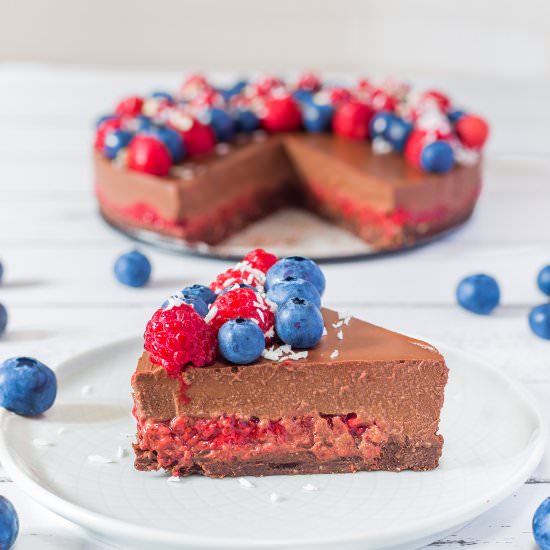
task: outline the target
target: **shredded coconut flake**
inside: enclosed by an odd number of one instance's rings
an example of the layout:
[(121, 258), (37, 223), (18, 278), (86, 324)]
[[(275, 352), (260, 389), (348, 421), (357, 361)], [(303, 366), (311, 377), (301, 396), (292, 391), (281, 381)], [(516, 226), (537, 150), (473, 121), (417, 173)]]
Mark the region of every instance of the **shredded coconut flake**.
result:
[(278, 503), (285, 499), (279, 494), (277, 493), (271, 493), (270, 498), (270, 502), (273, 503)]
[(252, 482), (245, 478), (239, 478), (238, 482), (241, 487), (249, 489), (257, 487)]
[(344, 324), (347, 326), (348, 326), (352, 318), (352, 317), (348, 315), (344, 320)]
[(324, 325), (323, 330), (322, 336), (326, 336), (328, 333), (328, 332), (325, 326)]
[(117, 457), (117, 458), (121, 459), (127, 456), (128, 453), (126, 449), (125, 450), (122, 446), (118, 446), (116, 455)]
[(208, 323), (215, 317), (218, 311), (218, 310), (217, 306), (212, 306), (207, 314), (204, 319), (205, 322)]
[(57, 434), (60, 435), (66, 434), (65, 433), (69, 430), (66, 427), (62, 426), (57, 430)]
[(280, 361), (289, 359), (292, 360), (297, 360), (304, 359), (308, 357), (308, 352), (309, 351), (305, 350), (304, 351), (296, 352), (292, 352), (287, 356), (280, 359)]
[(177, 483), (181, 482), (181, 477), (177, 476), (169, 476), (171, 477), (167, 478), (167, 482), (173, 483)]
[(43, 439), (38, 438), (34, 438), (32, 442), (35, 447), (51, 447), (55, 444), (51, 442)]
[(332, 359), (336, 359), (339, 355), (339, 350), (336, 349), (331, 353), (330, 358)]
[(339, 340), (343, 340), (343, 331), (341, 330), (336, 334), (338, 335), (336, 335)]
[(350, 315), (347, 312), (343, 311), (342, 312), (338, 312), (338, 319), (341, 320), (345, 320)]
[(303, 490), (309, 492), (319, 491), (318, 487), (312, 484), (307, 484), (303, 486)]
[(265, 333), (265, 337), (269, 339), (274, 337), (275, 335), (275, 331), (274, 326), (271, 326)]
[(88, 457), (88, 461), (92, 463), (103, 464), (107, 464), (112, 463), (115, 461), (111, 458), (105, 457), (101, 455), (89, 455)]
[(336, 329), (341, 328), (344, 322), (343, 320), (339, 320), (337, 323), (333, 323), (332, 326)]

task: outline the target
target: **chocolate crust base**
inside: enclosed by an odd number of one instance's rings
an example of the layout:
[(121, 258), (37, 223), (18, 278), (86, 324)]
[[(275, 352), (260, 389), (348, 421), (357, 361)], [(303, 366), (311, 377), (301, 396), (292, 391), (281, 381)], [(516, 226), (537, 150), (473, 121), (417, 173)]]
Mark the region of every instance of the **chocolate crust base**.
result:
[[(437, 468), (442, 453), (443, 439), (442, 435), (434, 435), (433, 441), (421, 443), (413, 441), (406, 436), (402, 442), (392, 437), (381, 449), (380, 456), (374, 461), (367, 461), (360, 457), (342, 457), (334, 460), (320, 461), (313, 454), (306, 451), (293, 456), (281, 456), (280, 461), (244, 461), (234, 460), (225, 462), (217, 461), (198, 461), (188, 468), (180, 468), (179, 476), (201, 475), (213, 478), (218, 478), (248, 476), (259, 477), (274, 475), (292, 475), (338, 473), (352, 473), (362, 471), (384, 471), (399, 472), (404, 470), (427, 471)], [(140, 449), (138, 444), (134, 444), (135, 458), (135, 468), (140, 471), (156, 471), (161, 469), (157, 461), (156, 452)]]

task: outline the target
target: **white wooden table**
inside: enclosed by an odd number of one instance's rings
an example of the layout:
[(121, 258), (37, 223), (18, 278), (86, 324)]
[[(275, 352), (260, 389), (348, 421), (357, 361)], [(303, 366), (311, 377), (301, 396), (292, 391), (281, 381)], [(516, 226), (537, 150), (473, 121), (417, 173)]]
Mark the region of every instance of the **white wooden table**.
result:
[[(146, 250), (154, 264), (153, 282), (145, 289), (131, 289), (119, 286), (112, 275), (112, 264), (117, 255), (133, 245), (106, 226), (98, 216), (92, 190), (90, 151), (94, 116), (109, 109), (118, 96), (162, 87), (175, 88), (181, 76), (174, 74), (129, 73), (0, 66), (0, 256), (5, 268), (4, 284), (0, 288), (0, 301), (6, 305), (10, 315), (8, 332), (0, 341), (0, 360), (16, 355), (34, 355), (52, 366), (77, 352), (120, 337), (141, 333), (154, 306), (184, 284), (208, 280), (226, 266), (222, 261), (173, 256)], [(488, 151), (486, 185), (473, 221), (455, 234), (422, 250), (373, 261), (326, 265), (327, 305), (346, 309), (373, 322), (449, 343), (480, 355), (522, 380), (550, 412), (550, 343), (534, 338), (527, 326), (528, 308), (543, 301), (533, 282), (538, 269), (550, 260), (550, 114), (541, 112), (550, 91), (550, 82), (490, 82), (446, 79), (443, 83), (458, 97), (489, 117), (495, 130)], [(444, 549), (474, 545), (489, 549), (524, 549), (533, 547), (530, 522), (537, 504), (550, 493), (550, 452), (530, 480), (514, 495), (455, 534), (433, 545)], [(94, 549), (71, 525), (35, 504), (0, 470), (0, 493), (12, 500), (19, 513), (22, 529), (17, 549)], [(465, 313), (454, 304), (454, 287), (463, 274), (483, 270), (499, 277), (504, 305), (489, 319)]]

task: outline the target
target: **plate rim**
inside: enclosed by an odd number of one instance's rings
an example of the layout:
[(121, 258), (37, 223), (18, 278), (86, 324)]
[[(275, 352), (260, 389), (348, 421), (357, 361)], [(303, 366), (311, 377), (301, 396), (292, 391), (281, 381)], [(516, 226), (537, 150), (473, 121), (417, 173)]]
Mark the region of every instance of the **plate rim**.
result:
[[(427, 339), (441, 351), (444, 357), (447, 352), (457, 355), (498, 377), (516, 393), (517, 397), (536, 422), (535, 436), (527, 443), (532, 449), (528, 458), (503, 487), (498, 488), (448, 512), (427, 518), (423, 521), (393, 531), (390, 541), (386, 533), (375, 532), (346, 536), (301, 539), (292, 538), (273, 540), (263, 539), (255, 540), (239, 538), (225, 539), (208, 535), (193, 535), (166, 531), (152, 527), (142, 526), (101, 514), (59, 496), (28, 476), (12, 456), (8, 448), (8, 441), (5, 425), (12, 413), (0, 408), (0, 461), (5, 470), (24, 492), (43, 506), (60, 516), (90, 531), (121, 540), (139, 538), (141, 542), (171, 545), (177, 544), (190, 545), (194, 548), (207, 549), (221, 548), (247, 550), (282, 547), (305, 548), (333, 548), (335, 544), (402, 544), (415, 540), (429, 532), (434, 534), (465, 524), (500, 503), (522, 485), (540, 462), (546, 447), (548, 424), (538, 400), (522, 383), (479, 356), (431, 339)], [(131, 336), (104, 343), (68, 357), (55, 366), (56, 375), (63, 377), (77, 369), (79, 363), (92, 359), (99, 353), (109, 353), (118, 348), (124, 348), (136, 344), (139, 348), (141, 337)]]

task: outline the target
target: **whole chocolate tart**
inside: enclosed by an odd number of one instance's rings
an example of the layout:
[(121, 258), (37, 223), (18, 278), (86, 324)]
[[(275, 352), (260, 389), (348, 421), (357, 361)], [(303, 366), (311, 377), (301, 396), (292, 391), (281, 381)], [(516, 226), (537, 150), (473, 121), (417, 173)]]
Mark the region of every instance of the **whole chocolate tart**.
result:
[[(179, 94), (128, 98), (119, 104), (114, 114), (99, 124), (94, 157), (96, 193), (102, 215), (113, 225), (127, 230), (145, 229), (190, 243), (216, 245), (239, 230), (285, 206), (304, 208), (350, 231), (368, 243), (374, 251), (406, 247), (464, 222), (472, 213), (481, 189), (481, 148), (488, 134), (484, 120), (454, 108), (446, 96), (433, 90), (416, 97), (401, 86), (363, 84), (344, 90), (308, 80), (291, 87), (276, 79), (251, 82), (234, 92), (216, 89), (204, 79), (196, 77), (186, 82)], [(243, 113), (249, 115), (246, 124), (241, 120)], [(326, 116), (324, 127), (319, 121)]]
[(220, 360), (208, 366), (183, 370), (178, 376), (169, 376), (162, 366), (153, 363), (147, 351), (142, 355), (132, 380), (135, 416), (138, 424), (135, 467), (139, 470), (166, 470), (177, 477), (198, 474), (212, 477), (354, 472), (365, 470), (429, 470), (437, 467), (444, 441), (438, 430), (448, 370), (440, 353), (429, 344), (323, 308), (326, 333), (315, 348), (298, 353), (281, 344), (271, 347), (263, 358), (249, 365), (236, 365)]

